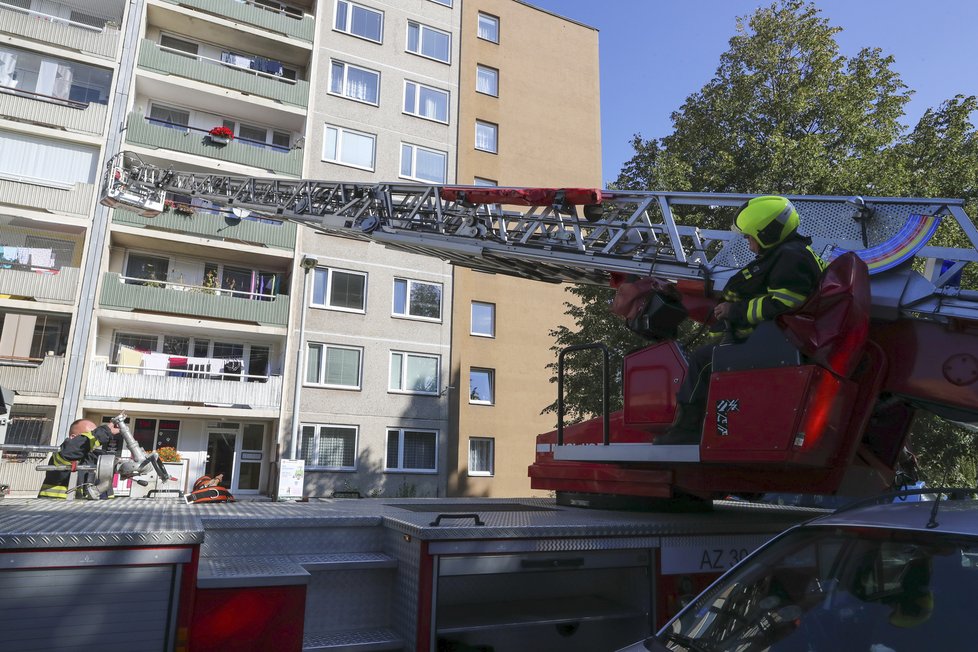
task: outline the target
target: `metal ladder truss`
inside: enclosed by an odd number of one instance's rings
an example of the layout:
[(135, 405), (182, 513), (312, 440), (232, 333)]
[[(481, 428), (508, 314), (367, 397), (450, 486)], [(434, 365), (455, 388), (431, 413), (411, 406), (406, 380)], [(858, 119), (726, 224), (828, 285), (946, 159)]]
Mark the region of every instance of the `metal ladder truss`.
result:
[[(413, 183), (359, 183), (235, 176), (167, 169), (142, 161), (137, 155), (122, 151), (107, 162), (100, 202), (150, 216), (162, 213), (167, 195), (206, 199), (242, 218), (250, 215), (294, 221), (325, 233), (373, 241), (402, 250), (438, 257), (463, 267), (551, 282), (607, 284), (609, 272), (712, 282), (712, 290), (721, 289), (728, 278), (753, 257), (742, 237), (728, 228), (741, 205), (755, 195), (741, 194), (426, 185)], [(873, 270), (873, 303), (884, 317), (910, 313), (916, 318), (961, 318), (978, 320), (978, 292), (959, 288), (960, 271), (978, 260), (978, 230), (959, 199), (828, 196), (789, 196), (801, 216), (801, 232), (812, 237), (815, 250), (829, 257), (843, 250), (858, 250)], [(937, 228), (952, 230), (964, 247), (928, 247), (927, 242)], [(919, 261), (916, 272), (910, 265), (894, 264), (910, 258)]]

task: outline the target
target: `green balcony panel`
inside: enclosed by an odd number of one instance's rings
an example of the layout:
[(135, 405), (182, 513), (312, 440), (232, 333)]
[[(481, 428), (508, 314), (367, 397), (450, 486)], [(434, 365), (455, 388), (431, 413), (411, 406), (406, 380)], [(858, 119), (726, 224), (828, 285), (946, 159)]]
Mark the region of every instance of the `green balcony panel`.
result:
[(139, 67), (143, 69), (194, 80), (303, 108), (308, 105), (309, 83), (303, 80), (293, 82), (256, 74), (245, 69), (208, 60), (199, 60), (195, 58), (163, 50), (153, 41), (144, 38), (139, 55)]
[[(107, 26), (103, 29), (88, 29), (84, 27), (43, 19), (39, 16), (0, 7), (0, 32), (11, 34), (35, 41), (47, 43), (109, 59), (114, 59), (120, 40), (120, 30), (116, 27)], [(235, 0), (228, 0), (232, 5)]]
[(254, 323), (271, 326), (286, 326), (288, 321), (289, 296), (279, 295), (273, 301), (261, 301), (177, 288), (157, 287), (123, 283), (118, 273), (105, 273), (100, 304), (102, 308), (131, 311), (135, 310), (211, 319)]
[(79, 280), (79, 268), (64, 267), (52, 274), (40, 273), (29, 270), (5, 269), (0, 267), (0, 295), (9, 295), (17, 297), (26, 297), (37, 301), (69, 304), (73, 303)]
[(240, 242), (273, 248), (293, 250), (296, 239), (296, 224), (291, 222), (281, 222), (277, 225), (214, 215), (207, 213), (184, 214), (171, 210), (165, 212), (154, 218), (145, 217), (121, 208), (115, 210), (112, 219), (115, 224), (190, 235)]
[(42, 396), (55, 397), (59, 395), (64, 366), (64, 356), (47, 356), (38, 364), (28, 364), (0, 361), (0, 386), (14, 390), (19, 394), (26, 396)]
[(95, 191), (95, 184), (75, 184), (69, 189), (60, 189), (32, 183), (6, 180), (0, 179), (0, 200), (5, 204), (37, 209), (41, 209), (84, 217), (90, 217)]
[(311, 16), (305, 16), (301, 19), (294, 18), (256, 6), (247, 2), (240, 2), (236, 0), (166, 0), (170, 3), (191, 8), (222, 18), (247, 24), (311, 43), (315, 33), (315, 19)]
[(0, 94), (0, 114), (22, 121), (100, 136), (104, 131), (107, 112), (107, 107), (101, 104), (91, 103), (85, 108), (77, 108), (56, 103), (13, 94)]
[(296, 177), (300, 176), (302, 161), (302, 150), (296, 149), (284, 151), (258, 147), (234, 141), (224, 145), (218, 145), (211, 142), (204, 131), (191, 129), (186, 131), (153, 124), (146, 120), (142, 113), (134, 112), (129, 114), (126, 138), (128, 143), (155, 149), (166, 149), (259, 168), (275, 174), (282, 174)]

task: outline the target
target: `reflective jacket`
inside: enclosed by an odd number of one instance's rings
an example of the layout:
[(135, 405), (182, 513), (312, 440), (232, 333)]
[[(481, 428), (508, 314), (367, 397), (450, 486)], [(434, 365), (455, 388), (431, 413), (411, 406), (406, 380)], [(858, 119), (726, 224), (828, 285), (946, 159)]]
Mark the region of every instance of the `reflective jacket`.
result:
[[(66, 499), (70, 474), (70, 468), (73, 461), (80, 465), (96, 465), (98, 458), (98, 452), (101, 446), (112, 440), (113, 436), (107, 425), (101, 425), (93, 431), (80, 433), (63, 441), (58, 452), (53, 453), (47, 464), (67, 467), (64, 471), (59, 470), (47, 472), (38, 494), (38, 498), (49, 498)], [(79, 491), (78, 496), (83, 495)]]
[(798, 308), (809, 298), (818, 287), (822, 273), (827, 265), (810, 247), (811, 239), (795, 234), (777, 246), (762, 252), (756, 259), (736, 273), (724, 288), (723, 300), (733, 304), (728, 318), (738, 335), (745, 336), (760, 322), (773, 319), (782, 313)]

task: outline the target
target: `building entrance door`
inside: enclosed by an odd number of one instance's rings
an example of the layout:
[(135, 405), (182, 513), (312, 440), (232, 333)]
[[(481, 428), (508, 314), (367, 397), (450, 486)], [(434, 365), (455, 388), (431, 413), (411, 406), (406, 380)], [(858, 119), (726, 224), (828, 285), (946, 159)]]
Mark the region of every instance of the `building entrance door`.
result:
[(263, 485), (265, 472), (264, 454), (265, 450), (265, 425), (258, 423), (208, 423), (208, 441), (205, 473), (211, 477), (223, 472), (222, 485), (234, 494), (258, 494)]
[(232, 483), (235, 478), (235, 457), (236, 441), (238, 437), (238, 432), (210, 432), (208, 436), (207, 455), (205, 467), (205, 474), (213, 478), (218, 474), (224, 474), (220, 485), (233, 492)]

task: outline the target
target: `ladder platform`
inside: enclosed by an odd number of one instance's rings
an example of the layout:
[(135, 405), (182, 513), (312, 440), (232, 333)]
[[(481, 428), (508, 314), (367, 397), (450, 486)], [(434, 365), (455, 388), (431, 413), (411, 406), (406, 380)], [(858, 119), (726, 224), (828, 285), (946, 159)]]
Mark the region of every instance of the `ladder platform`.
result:
[(288, 557), (267, 555), (261, 556), (243, 556), (200, 558), (197, 582), (198, 588), (227, 588), (296, 585), (308, 584), (311, 575), (305, 568)]
[(321, 571), (354, 570), (384, 568), (396, 568), (398, 564), (396, 560), (386, 554), (377, 552), (346, 552), (344, 553), (306, 554), (289, 556), (291, 560), (310, 572)]
[(553, 460), (562, 461), (605, 462), (683, 462), (696, 463), (700, 461), (700, 445), (654, 445), (648, 443), (604, 444), (553, 445)]
[(370, 629), (323, 633), (307, 634), (303, 637), (303, 652), (318, 650), (334, 652), (378, 652), (400, 650), (404, 649), (404, 640), (389, 628)]

